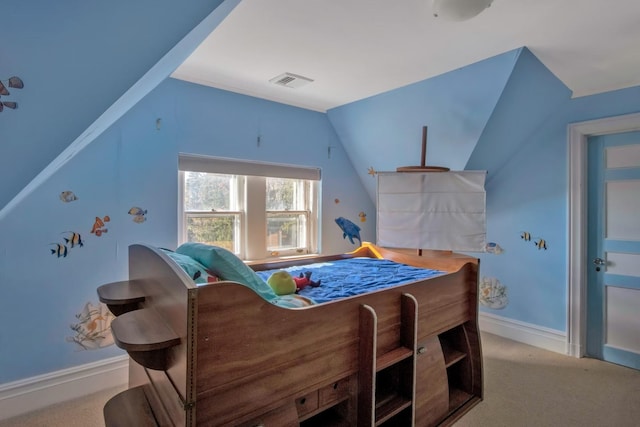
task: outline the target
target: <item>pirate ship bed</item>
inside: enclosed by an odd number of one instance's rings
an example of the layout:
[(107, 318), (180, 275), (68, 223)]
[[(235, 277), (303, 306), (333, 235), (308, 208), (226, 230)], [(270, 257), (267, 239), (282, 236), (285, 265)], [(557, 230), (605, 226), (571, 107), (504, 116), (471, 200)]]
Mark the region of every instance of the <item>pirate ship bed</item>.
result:
[[(129, 248), (129, 280), (98, 287), (99, 298), (118, 316), (111, 325), (116, 343), (130, 354), (129, 388), (111, 399), (104, 407), (105, 425), (248, 426), (412, 426), (450, 425), (482, 399), (482, 368), (477, 316), (478, 259), (456, 254), (425, 251), (422, 256), (385, 249), (366, 243), (352, 253), (301, 260), (251, 265), (254, 271), (289, 268), (308, 263), (335, 264), (340, 260), (363, 257), (440, 271), (425, 278), (292, 310), (246, 285), (241, 280), (199, 284), (166, 252), (149, 246), (133, 245)], [(194, 254), (202, 262), (206, 251)], [(323, 280), (320, 288), (331, 286)]]

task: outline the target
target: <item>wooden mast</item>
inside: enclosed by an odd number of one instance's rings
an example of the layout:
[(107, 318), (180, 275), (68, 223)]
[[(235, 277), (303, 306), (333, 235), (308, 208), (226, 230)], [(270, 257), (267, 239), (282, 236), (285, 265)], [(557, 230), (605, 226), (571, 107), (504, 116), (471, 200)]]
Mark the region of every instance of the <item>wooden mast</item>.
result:
[[(399, 167), (395, 170), (398, 172), (445, 172), (450, 170), (449, 168), (440, 166), (427, 166), (426, 163), (427, 136), (427, 126), (423, 126), (422, 141), (421, 162), (419, 166), (409, 166)], [(417, 256), (422, 256), (422, 249), (418, 247), (417, 252)]]
[(427, 134), (427, 126), (423, 126), (422, 139), (422, 143), (421, 162), (419, 166), (407, 166), (399, 167), (395, 170), (398, 172), (443, 172), (451, 170), (447, 167), (437, 166), (427, 166), (426, 163)]

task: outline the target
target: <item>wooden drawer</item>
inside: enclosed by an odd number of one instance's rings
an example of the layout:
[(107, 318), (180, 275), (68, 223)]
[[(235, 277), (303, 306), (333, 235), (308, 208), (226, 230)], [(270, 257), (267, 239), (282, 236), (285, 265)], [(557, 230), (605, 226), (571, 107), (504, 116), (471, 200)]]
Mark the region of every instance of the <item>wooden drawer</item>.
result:
[(307, 414), (318, 409), (318, 391), (316, 390), (304, 396), (300, 397), (295, 400), (295, 403), (299, 418)]
[(349, 396), (349, 392), (350, 388), (349, 384), (349, 378), (345, 378), (322, 388), (319, 391), (319, 406), (322, 407), (338, 401)]
[(237, 426), (239, 427), (299, 427), (299, 424), (295, 407), (291, 404), (289, 404), (271, 411), (248, 422), (243, 423)]

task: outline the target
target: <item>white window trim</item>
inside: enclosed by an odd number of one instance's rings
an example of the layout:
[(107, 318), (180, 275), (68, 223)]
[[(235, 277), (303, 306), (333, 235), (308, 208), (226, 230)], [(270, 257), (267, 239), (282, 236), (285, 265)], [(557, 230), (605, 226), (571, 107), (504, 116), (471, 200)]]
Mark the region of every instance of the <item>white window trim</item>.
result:
[(252, 161), (246, 161), (228, 158), (206, 156), (183, 153), (179, 153), (179, 170), (186, 170), (190, 171), (234, 175), (241, 175), (301, 179), (317, 181), (321, 180), (321, 169), (314, 167)]
[[(307, 246), (309, 252), (298, 256), (306, 256), (319, 253), (320, 247), (320, 216), (321, 212), (320, 199), (320, 184), (321, 172), (319, 168), (259, 162), (244, 161), (233, 159), (179, 153), (178, 226), (178, 245), (187, 241), (186, 230), (186, 213), (184, 209), (184, 187), (185, 183), (184, 172), (190, 171), (253, 177), (247, 181), (244, 199), (238, 200), (238, 209), (241, 213), (240, 218), (241, 237), (238, 254), (241, 258), (248, 261), (280, 257), (271, 255), (267, 248), (267, 234), (265, 217), (266, 207), (266, 177), (272, 177), (307, 180), (311, 181), (309, 200), (311, 214), (308, 219)], [(291, 258), (297, 256), (287, 251), (282, 251), (281, 258)], [(238, 185), (244, 185), (239, 178)]]

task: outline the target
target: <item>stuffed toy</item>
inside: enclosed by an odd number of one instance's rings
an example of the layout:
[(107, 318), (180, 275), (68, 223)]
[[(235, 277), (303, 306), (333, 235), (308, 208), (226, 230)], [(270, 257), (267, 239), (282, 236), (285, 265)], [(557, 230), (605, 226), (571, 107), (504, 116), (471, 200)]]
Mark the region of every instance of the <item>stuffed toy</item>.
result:
[(308, 286), (317, 287), (321, 286), (321, 280), (315, 281), (311, 280), (312, 272), (308, 271), (304, 273), (300, 273), (299, 277), (292, 277), (296, 285), (296, 293)]
[(282, 270), (273, 273), (268, 279), (267, 283), (273, 290), (277, 295), (286, 295), (293, 294), (297, 291), (296, 283), (290, 273), (286, 271)]
[(320, 280), (316, 281), (311, 280), (311, 272), (300, 273), (299, 277), (292, 277), (290, 273), (283, 270), (274, 272), (267, 280), (267, 283), (278, 296), (287, 295), (296, 293), (308, 286), (316, 287), (320, 286), (321, 282)]

